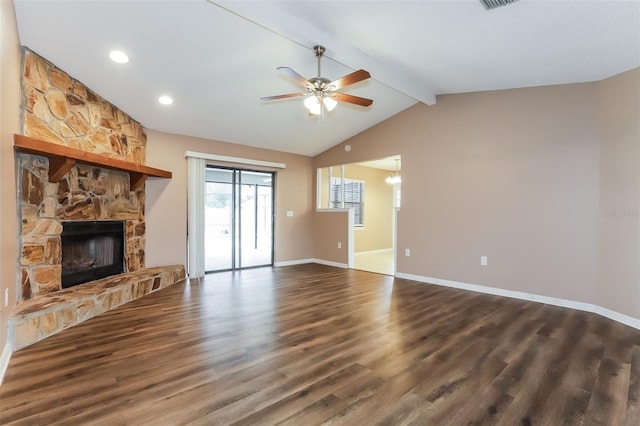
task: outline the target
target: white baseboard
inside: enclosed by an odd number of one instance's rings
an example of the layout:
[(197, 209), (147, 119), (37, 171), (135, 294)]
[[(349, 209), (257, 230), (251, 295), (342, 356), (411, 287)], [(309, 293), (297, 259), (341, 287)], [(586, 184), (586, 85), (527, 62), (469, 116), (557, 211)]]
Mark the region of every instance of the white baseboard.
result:
[(319, 259), (314, 258), (313, 260), (312, 258), (313, 263), (316, 263), (324, 265), (330, 266), (347, 269), (349, 268), (348, 264), (330, 261)]
[(640, 330), (640, 319), (637, 319), (600, 306), (593, 305), (593, 312), (600, 315), (613, 320), (629, 326)]
[(380, 249), (365, 251), (355, 252), (355, 256), (362, 255), (368, 255), (393, 251), (393, 248), (386, 248), (384, 249)]
[(543, 303), (551, 305), (575, 309), (594, 313), (640, 330), (640, 320), (597, 305), (552, 297), (537, 295), (529, 293), (509, 290), (485, 286), (416, 275), (397, 272), (396, 277), (420, 282), (438, 285), (488, 294), (513, 298)]
[(12, 350), (11, 346), (7, 341), (0, 357), (0, 385), (1, 385), (9, 363), (12, 354)]
[(309, 259), (304, 259), (292, 260), (288, 261), (274, 262), (274, 267), (288, 266), (304, 264), (313, 263), (315, 259), (307, 258)]
[(274, 262), (274, 267), (287, 266), (299, 265), (301, 264), (316, 263), (328, 266), (343, 268), (348, 268), (348, 265), (346, 263), (342, 263), (313, 258), (306, 259), (302, 259), (289, 261)]

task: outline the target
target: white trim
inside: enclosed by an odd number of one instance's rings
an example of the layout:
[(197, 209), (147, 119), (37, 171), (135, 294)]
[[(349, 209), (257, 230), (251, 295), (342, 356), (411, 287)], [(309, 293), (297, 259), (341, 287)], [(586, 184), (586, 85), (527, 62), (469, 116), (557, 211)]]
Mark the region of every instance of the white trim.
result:
[(353, 209), (349, 208), (318, 208), (317, 207), (316, 212), (332, 212), (330, 213), (337, 212), (348, 212), (348, 211)]
[(349, 269), (349, 265), (348, 264), (330, 261), (319, 259), (314, 258), (312, 263), (317, 263), (323, 265), (336, 267), (345, 269)]
[(288, 261), (274, 262), (274, 267), (290, 266), (304, 264), (313, 263), (315, 259), (309, 258), (308, 259), (304, 259), (292, 260)]
[(471, 284), (423, 276), (396, 272), (395, 277), (426, 283), (438, 285), (483, 293), (542, 303), (594, 313), (608, 318), (629, 326), (640, 330), (640, 319), (634, 318), (593, 304), (552, 297), (539, 295), (523, 292), (509, 290), (475, 284)]
[(317, 168), (316, 171), (316, 208), (318, 208), (318, 206), (322, 206), (322, 168)]
[(593, 308), (592, 312), (618, 322), (640, 330), (640, 320), (627, 315), (622, 314), (612, 310), (597, 305), (593, 305), (594, 310)]
[(1, 385), (9, 363), (12, 354), (12, 350), (11, 346), (9, 342), (7, 342), (0, 356), (0, 385)]
[[(341, 208), (345, 208), (345, 186), (346, 180), (344, 176), (345, 176), (345, 165), (343, 164), (339, 167), (341, 167), (340, 186), (340, 206)], [(336, 185), (336, 183), (334, 183), (337, 179), (338, 178), (333, 178), (329, 189), (330, 200), (331, 202), (331, 187), (332, 185)]]
[(249, 159), (239, 157), (235, 157), (212, 154), (195, 152), (191, 151), (187, 151), (184, 153), (184, 157), (198, 158), (206, 160), (225, 162), (258, 166), (277, 168), (282, 169), (286, 168), (286, 163), (273, 162)]
[[(365, 184), (368, 182), (365, 180), (359, 179), (345, 178), (334, 176), (333, 175), (332, 179), (338, 181), (336, 180), (340, 180), (344, 182), (344, 183), (355, 182)], [(334, 181), (330, 182), (337, 185), (339, 183), (334, 183)], [(345, 167), (345, 165), (341, 165), (341, 167)]]
[(348, 265), (346, 265), (350, 268), (355, 268), (355, 255), (354, 257), (355, 249), (355, 236), (354, 232), (355, 226), (354, 222), (355, 218), (355, 213), (353, 208), (349, 208), (348, 215), (348, 234), (347, 238), (348, 250), (347, 256), (348, 254)]
[(355, 252), (355, 256), (362, 255), (368, 255), (386, 252), (391, 251), (393, 251), (393, 248), (391, 247), (388, 248), (380, 249), (365, 251)]
[(396, 275), (398, 270), (398, 248), (397, 233), (398, 213), (401, 209), (398, 207), (393, 207), (393, 221), (392, 225), (393, 229), (392, 228), (393, 237), (392, 241), (393, 247), (393, 261), (394, 269), (393, 274)]
[(274, 267), (290, 266), (294, 266), (296, 265), (314, 263), (346, 269), (350, 268), (347, 264), (336, 262), (319, 259), (313, 258), (306, 258), (308, 259), (303, 259), (287, 261), (277, 262), (274, 263)]

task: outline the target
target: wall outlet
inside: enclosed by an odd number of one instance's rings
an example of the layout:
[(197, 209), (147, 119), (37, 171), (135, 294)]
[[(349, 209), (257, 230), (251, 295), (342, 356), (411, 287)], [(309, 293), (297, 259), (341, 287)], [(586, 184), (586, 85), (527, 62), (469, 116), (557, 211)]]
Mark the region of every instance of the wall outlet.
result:
[(410, 257), (411, 253), (409, 248), (406, 248), (405, 251), (405, 257)]
[(341, 242), (338, 242), (337, 245), (338, 249), (341, 249), (342, 247), (342, 246)]
[(287, 217), (292, 217), (294, 216), (293, 211), (287, 211)]
[(488, 262), (488, 260), (487, 256), (481, 256), (480, 262), (481, 266), (487, 266)]
[(9, 296), (9, 290), (7, 287), (5, 290), (4, 300), (4, 304), (6, 308), (8, 306)]

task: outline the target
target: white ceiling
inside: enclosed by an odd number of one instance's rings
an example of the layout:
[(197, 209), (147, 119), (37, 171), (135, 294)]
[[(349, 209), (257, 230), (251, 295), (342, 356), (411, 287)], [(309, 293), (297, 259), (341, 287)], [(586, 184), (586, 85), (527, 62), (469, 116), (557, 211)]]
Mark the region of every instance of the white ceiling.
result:
[[(478, 0), (406, 1), (207, 1), (203, 0), (127, 1), (39, 1), (15, 0), (21, 43), (48, 59), (142, 123), (146, 128), (314, 156), (419, 102), (433, 104), (438, 94), (469, 92), (598, 80), (640, 66), (640, 1), (522, 0), (487, 12)], [(375, 100), (371, 107), (363, 108), (342, 103), (321, 119), (308, 117), (301, 98), (261, 104), (259, 97), (299, 91), (296, 85), (276, 71), (277, 66), (289, 66), (307, 78), (316, 76), (316, 61), (311, 48), (317, 43), (327, 47), (322, 76), (334, 80), (361, 67), (371, 72), (373, 78), (347, 88), (342, 91)], [(126, 50), (131, 59), (127, 65), (117, 65), (106, 57), (112, 49)], [(171, 95), (175, 102), (170, 107), (159, 105), (156, 100), (162, 93)]]
[(380, 159), (356, 163), (359, 165), (367, 167), (380, 169), (384, 170), (391, 171), (401, 170), (401, 156), (397, 155)]

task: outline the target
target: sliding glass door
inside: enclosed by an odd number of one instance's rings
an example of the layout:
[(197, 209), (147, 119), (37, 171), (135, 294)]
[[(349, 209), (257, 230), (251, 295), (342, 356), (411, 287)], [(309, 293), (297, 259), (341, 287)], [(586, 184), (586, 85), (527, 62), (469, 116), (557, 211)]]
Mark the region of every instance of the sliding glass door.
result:
[(273, 173), (214, 167), (207, 167), (206, 174), (205, 225), (205, 268), (207, 272), (273, 265)]

